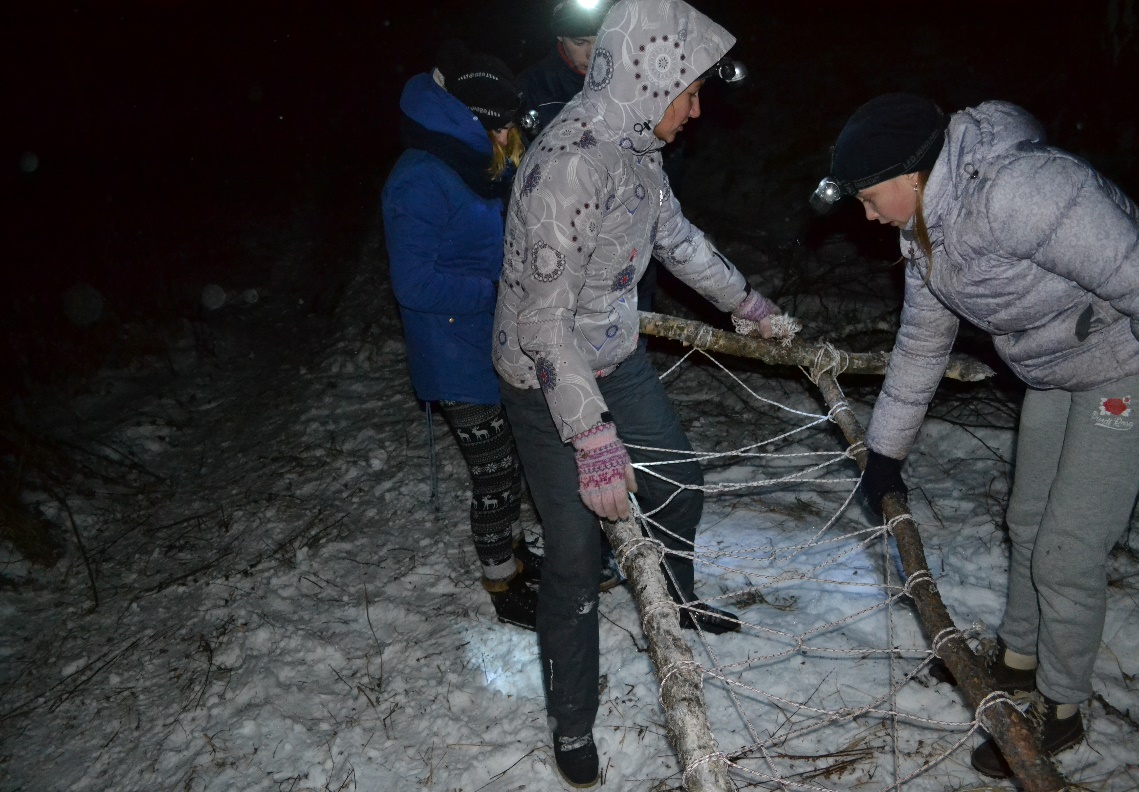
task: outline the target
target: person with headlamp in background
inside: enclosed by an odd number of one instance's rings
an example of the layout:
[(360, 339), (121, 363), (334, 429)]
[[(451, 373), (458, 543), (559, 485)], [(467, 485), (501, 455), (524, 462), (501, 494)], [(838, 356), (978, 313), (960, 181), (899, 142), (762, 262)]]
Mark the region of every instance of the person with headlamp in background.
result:
[(492, 56), (472, 53), (457, 40), (441, 47), (435, 70), (410, 78), (401, 94), (401, 131), (406, 149), (387, 178), (381, 199), (392, 286), (403, 322), (412, 384), (420, 401), (439, 404), (471, 475), (470, 526), (483, 573), (482, 580), (500, 621), (535, 630), (536, 593), (530, 586), (540, 579), (540, 558), (532, 554), (516, 530), (520, 515), (521, 468), (512, 433), (499, 398), (499, 384), (491, 362), (490, 349), (498, 277), (502, 264), (503, 216), (513, 178), (525, 148), (516, 123), (521, 103), (520, 91), (508, 66)]
[(610, 0), (559, 0), (553, 9), (550, 21), (550, 29), (556, 40), (554, 48), (541, 60), (519, 72), (518, 80), (524, 99), (523, 128), (533, 140), (559, 113), (566, 103), (581, 91), (601, 22), (611, 4)]
[[(1091, 678), (1105, 622), (1108, 554), (1128, 526), (1139, 489), (1139, 433), (1131, 402), (1139, 393), (1139, 209), (1126, 195), (1081, 159), (1045, 143), (1042, 127), (1025, 109), (992, 100), (947, 116), (929, 99), (908, 94), (886, 94), (863, 105), (846, 122), (833, 149), (831, 172), (811, 197), (814, 208), (824, 210), (846, 195), (860, 200), (868, 220), (898, 227), (906, 264), (904, 304), (895, 346), (866, 434), (868, 457), (860, 488), (877, 514), (885, 494), (907, 497), (901, 470), (943, 374), (961, 317), (991, 334), (997, 353), (1028, 387), (1022, 406), (1017, 439), (1014, 482), (1006, 515), (1011, 551), (1006, 608), (987, 667), (998, 689), (1031, 696), (1028, 717), (1041, 750), (1050, 756), (1080, 743), (1085, 732), (1078, 706), (1092, 695)], [(971, 754), (972, 767), (990, 777), (1008, 777), (1012, 772), (994, 741), (988, 738)]]
[[(597, 784), (599, 760), (591, 729), (598, 709), (599, 658), (597, 569), (599, 521), (627, 518), (634, 491), (648, 531), (668, 551), (661, 569), (680, 608), (681, 625), (717, 634), (740, 629), (736, 617), (694, 600), (693, 540), (702, 509), (702, 471), (660, 380), (638, 343), (637, 282), (653, 254), (680, 279), (737, 320), (737, 328), (769, 338), (786, 319), (775, 304), (749, 288), (743, 275), (685, 217), (662, 168), (660, 151), (700, 115), (699, 90), (736, 40), (729, 32), (682, 0), (620, 0), (610, 8), (601, 26), (583, 89), (527, 150), (512, 190), (495, 322), (493, 361), (502, 381), (502, 398), (516, 435), (530, 492), (543, 519), (545, 550), (537, 624), (548, 717), (558, 771), (576, 788)], [(672, 482), (635, 471), (630, 463), (671, 462), (663, 472)]]

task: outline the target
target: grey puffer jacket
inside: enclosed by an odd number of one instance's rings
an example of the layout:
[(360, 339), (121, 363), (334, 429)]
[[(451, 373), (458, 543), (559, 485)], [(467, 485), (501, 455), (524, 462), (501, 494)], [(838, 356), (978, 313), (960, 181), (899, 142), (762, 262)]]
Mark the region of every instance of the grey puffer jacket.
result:
[(652, 134), (671, 102), (728, 51), (736, 39), (682, 0), (621, 0), (609, 11), (598, 36), (584, 88), (534, 142), (520, 165), (507, 218), (504, 265), (499, 285), (493, 352), (494, 367), (508, 384), (525, 389), (541, 387), (563, 441), (598, 424), (606, 407), (594, 377), (609, 373), (636, 349), (638, 335), (637, 284), (653, 253), (669, 270), (724, 311), (735, 309), (745, 297), (745, 279), (684, 216), (664, 174), (659, 150), (665, 144)]
[(897, 460), (907, 456), (945, 369), (960, 317), (991, 333), (998, 354), (1023, 381), (1035, 388), (1083, 391), (1139, 373), (1139, 210), (1122, 192), (1082, 160), (1042, 142), (1043, 132), (1037, 121), (1022, 108), (1003, 102), (988, 102), (952, 115), (942, 152), (932, 170), (923, 195), (924, 213), (933, 246), (932, 267), (909, 229), (902, 232), (902, 253), (909, 259), (901, 323), (887, 373), (867, 433), (868, 446)]

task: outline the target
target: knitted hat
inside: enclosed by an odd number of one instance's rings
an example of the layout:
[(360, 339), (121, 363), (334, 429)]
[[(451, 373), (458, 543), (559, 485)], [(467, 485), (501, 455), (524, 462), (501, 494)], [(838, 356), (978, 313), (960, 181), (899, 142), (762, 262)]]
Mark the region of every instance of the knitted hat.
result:
[(931, 170), (942, 148), (948, 117), (930, 100), (912, 94), (894, 93), (879, 96), (858, 108), (846, 123), (839, 135), (832, 153), (831, 177), (846, 195), (852, 195), (863, 189), (904, 174)]
[(471, 110), (487, 130), (501, 129), (514, 122), (522, 103), (521, 92), (516, 84), (514, 75), (507, 65), (494, 56), (471, 52), (459, 41), (450, 41), (441, 48), (437, 61), (437, 70), (442, 76), (442, 87)]
[(608, 10), (610, 4), (604, 0), (592, 8), (587, 8), (578, 0), (563, 0), (554, 7), (551, 22), (551, 30), (556, 37), (577, 38), (595, 37)]

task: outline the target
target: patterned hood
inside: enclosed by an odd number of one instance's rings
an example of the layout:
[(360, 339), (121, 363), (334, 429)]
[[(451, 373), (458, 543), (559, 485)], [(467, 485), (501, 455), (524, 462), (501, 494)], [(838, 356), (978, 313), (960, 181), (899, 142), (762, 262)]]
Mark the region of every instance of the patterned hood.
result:
[(619, 145), (639, 153), (660, 149), (666, 144), (652, 134), (671, 102), (727, 53), (737, 40), (729, 32), (682, 0), (621, 0), (610, 9), (600, 29), (581, 97), (582, 104), (601, 117)]

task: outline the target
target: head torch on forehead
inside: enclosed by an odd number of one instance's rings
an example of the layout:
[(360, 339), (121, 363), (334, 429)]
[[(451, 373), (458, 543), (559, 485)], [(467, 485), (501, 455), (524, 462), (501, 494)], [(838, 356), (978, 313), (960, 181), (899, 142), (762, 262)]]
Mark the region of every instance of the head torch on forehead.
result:
[(701, 75), (699, 79), (707, 80), (716, 77), (727, 83), (739, 83), (745, 80), (749, 74), (747, 68), (743, 63), (725, 55), (709, 69)]
[(810, 204), (813, 210), (820, 214), (824, 214), (830, 211), (838, 201), (847, 196), (853, 194), (852, 190), (828, 176), (823, 178), (810, 198)]
[(539, 127), (540, 119), (539, 113), (537, 109), (530, 109), (519, 114), (517, 121), (518, 125), (529, 134), (533, 135)]

